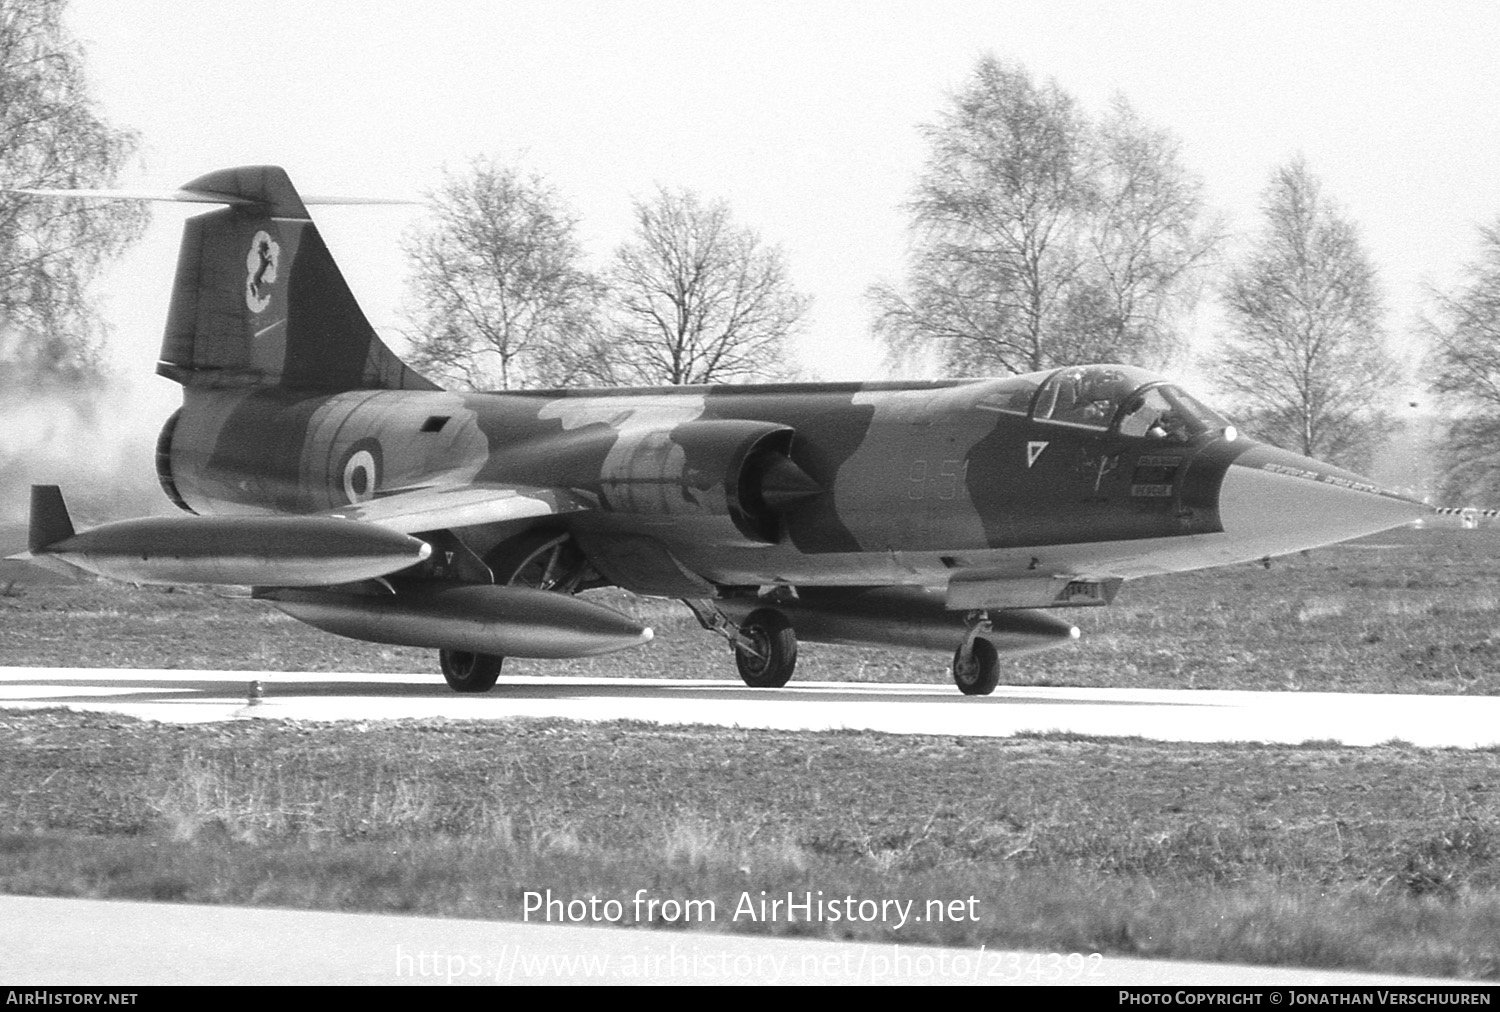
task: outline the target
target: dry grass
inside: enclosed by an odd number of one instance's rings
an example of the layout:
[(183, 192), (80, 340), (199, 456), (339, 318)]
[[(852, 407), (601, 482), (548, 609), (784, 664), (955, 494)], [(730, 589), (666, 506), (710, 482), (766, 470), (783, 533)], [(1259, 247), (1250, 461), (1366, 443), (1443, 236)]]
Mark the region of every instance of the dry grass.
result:
[[(526, 891), (630, 901), (640, 888), (653, 897), (712, 902), (718, 917), (679, 927), (1267, 962), (1493, 978), (1500, 969), (1500, 751), (1160, 744), (1047, 735), (998, 740), (734, 731), (623, 724), (409, 722), (347, 726), (255, 721), (218, 726), (155, 725), (99, 715), (46, 711), (0, 715), (0, 890), (519, 918)], [(974, 899), (979, 919), (905, 924), (732, 920), (741, 896), (767, 892), (914, 901)]]

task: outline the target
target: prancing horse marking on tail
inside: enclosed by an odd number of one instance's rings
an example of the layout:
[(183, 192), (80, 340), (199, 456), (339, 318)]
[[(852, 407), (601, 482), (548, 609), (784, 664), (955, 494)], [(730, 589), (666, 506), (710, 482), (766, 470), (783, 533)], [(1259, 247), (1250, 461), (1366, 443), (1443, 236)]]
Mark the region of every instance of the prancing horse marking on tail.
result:
[(270, 304), (270, 295), (263, 290), (276, 281), (279, 256), (279, 245), (264, 230), (256, 234), (246, 261), (247, 272), (246, 301), (252, 312), (260, 313)]

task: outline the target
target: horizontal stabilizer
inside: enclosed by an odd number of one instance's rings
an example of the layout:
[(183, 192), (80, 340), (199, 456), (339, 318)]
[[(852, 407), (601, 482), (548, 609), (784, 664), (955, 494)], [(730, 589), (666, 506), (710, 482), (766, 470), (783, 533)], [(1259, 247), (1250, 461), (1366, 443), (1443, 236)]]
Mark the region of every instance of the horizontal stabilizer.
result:
[(14, 188), (4, 192), (56, 198), (104, 200), (133, 200), (214, 204), (248, 204), (254, 201), (220, 195), (179, 190), (171, 191), (120, 189), (62, 189)]
[[(251, 198), (231, 194), (183, 189), (171, 190), (125, 189), (64, 189), (10, 188), (4, 192), (56, 198), (103, 200), (131, 200), (240, 206), (261, 203)], [(423, 200), (415, 198), (392, 198), (365, 196), (301, 195), (302, 204), (311, 206), (376, 205), (409, 206), (423, 204)]]

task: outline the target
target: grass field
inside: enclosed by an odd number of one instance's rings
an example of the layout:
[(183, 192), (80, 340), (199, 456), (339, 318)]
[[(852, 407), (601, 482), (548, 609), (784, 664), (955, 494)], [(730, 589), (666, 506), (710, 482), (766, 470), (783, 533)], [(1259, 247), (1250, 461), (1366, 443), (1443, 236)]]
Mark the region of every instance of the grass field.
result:
[[(1326, 966), (1493, 979), (1500, 975), (1500, 752), (1372, 748), (1173, 745), (1044, 735), (995, 740), (838, 733), (809, 734), (620, 724), (422, 722), (321, 725), (254, 720), (215, 726), (157, 725), (109, 716), (50, 712), (0, 714), (0, 891), (521, 918), (527, 892), (620, 905), (620, 923), (655, 927)], [(853, 920), (734, 916), (786, 895), (912, 903), (904, 924), (894, 911)], [(661, 906), (636, 909), (638, 890)], [(926, 916), (934, 901), (946, 918)]]
[[(529, 891), (620, 902), (623, 922), (675, 929), (746, 931), (1352, 968), (1500, 979), (1500, 750), (1165, 744), (1049, 735), (996, 740), (516, 721), (325, 725), (257, 720), (202, 726), (160, 725), (101, 715), (0, 711), (0, 892), (263, 904), (517, 918)], [(1128, 584), (1114, 608), (1073, 613), (1085, 632), (1081, 646), (1023, 658), (1010, 668), (1013, 683), (1492, 694), (1500, 689), (1500, 539), (1485, 532), (1403, 531), (1286, 560)], [(12, 587), (0, 599), (0, 663), (366, 671), (431, 670), (429, 653), (346, 642), (305, 628), (256, 603), (203, 593), (89, 585)], [(727, 649), (673, 605), (623, 600), (659, 627), (650, 647), (581, 663), (517, 663), (509, 670), (642, 677), (733, 677)], [(808, 646), (799, 678), (947, 681), (945, 659), (923, 654)], [(943, 906), (944, 920), (745, 918), (743, 901), (816, 894)], [(673, 917), (632, 906), (639, 889), (650, 899), (698, 902)]]

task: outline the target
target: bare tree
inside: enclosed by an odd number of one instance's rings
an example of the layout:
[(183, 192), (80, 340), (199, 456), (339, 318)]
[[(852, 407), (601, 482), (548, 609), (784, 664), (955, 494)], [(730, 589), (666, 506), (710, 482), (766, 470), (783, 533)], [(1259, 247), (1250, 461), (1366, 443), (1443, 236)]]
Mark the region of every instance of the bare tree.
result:
[(1479, 255), (1464, 268), (1462, 283), (1452, 292), (1429, 289), (1434, 311), (1422, 323), (1431, 348), (1426, 369), (1429, 387), (1442, 398), (1450, 420), (1438, 453), (1439, 492), (1444, 501), (1460, 504), (1478, 503), (1489, 506), (1500, 502), (1500, 218), (1494, 224), (1480, 228)]
[(1143, 123), (1123, 99), (1096, 125), (1055, 82), (1039, 83), (1024, 69), (986, 56), (936, 124), (923, 128), (932, 150), (911, 204), (913, 243), (905, 292), (887, 283), (872, 287), (878, 333), (892, 349), (934, 347), (950, 370), (1027, 372), (1059, 364), (1107, 360), (1157, 365), (1179, 349), (1175, 312), (1192, 301), (1194, 275), (1217, 243), (1217, 231), (1197, 227), (1203, 210), (1199, 184), (1180, 167), (1176, 141)]
[(1085, 239), (1087, 254), (1074, 298), (1080, 311), (1069, 314), (1068, 329), (1080, 333), (1079, 349), (1096, 360), (1126, 357), (1141, 365), (1159, 365), (1176, 358), (1184, 349), (1177, 321), (1197, 300), (1203, 268), (1208, 265), (1224, 237), (1222, 219), (1204, 214), (1201, 183), (1184, 169), (1179, 159), (1180, 143), (1169, 133), (1146, 124), (1124, 98), (1119, 96), (1092, 132), (1091, 201), (1087, 214)]
[(1400, 375), (1382, 340), (1382, 309), (1375, 271), (1352, 224), (1323, 193), (1320, 183), (1300, 157), (1275, 171), (1263, 199), (1264, 225), (1248, 257), (1231, 272), (1222, 294), (1230, 328), (1212, 375), (1236, 401), (1246, 423), (1260, 438), (1304, 454), (1360, 470), (1393, 424), (1385, 406)]
[(611, 352), (615, 374), (624, 381), (675, 385), (788, 377), (786, 340), (798, 329), (810, 306), (810, 299), (793, 289), (782, 250), (764, 244), (752, 230), (733, 224), (727, 202), (703, 203), (693, 192), (659, 189), (653, 200), (635, 202), (636, 236), (618, 248), (610, 277), (618, 328)]
[[(131, 201), (91, 202), (42, 198), (0, 191), (0, 370), (12, 384), (73, 383), (99, 378), (104, 327), (86, 293), (101, 268), (139, 235), (148, 220), (143, 204)], [(0, 0), (0, 179), (6, 187), (21, 189), (108, 188), (137, 148), (136, 134), (111, 127), (99, 114), (85, 78), (83, 52), (61, 22), (66, 0)]]
[(411, 267), (408, 316), (414, 326), (409, 333), (412, 365), (438, 379), (475, 389), (507, 389), (524, 385), (562, 386), (584, 378), (598, 343), (598, 306), (603, 293), (600, 283), (584, 266), (576, 219), (545, 181), (481, 157), (460, 174), (449, 173), (431, 198), (435, 222), (408, 237), (404, 249)]
[(987, 55), (937, 124), (922, 128), (932, 150), (909, 209), (913, 219), (914, 245), (908, 298), (887, 285), (874, 293), (880, 310), (877, 331), (893, 346), (936, 341), (947, 364), (1022, 372), (1042, 368), (1053, 361), (1050, 339), (1068, 287), (1080, 268), (1076, 225), (1088, 200), (1081, 172), (1083, 120), (1073, 100), (1052, 82), (1040, 86), (1023, 68), (1007, 66)]

